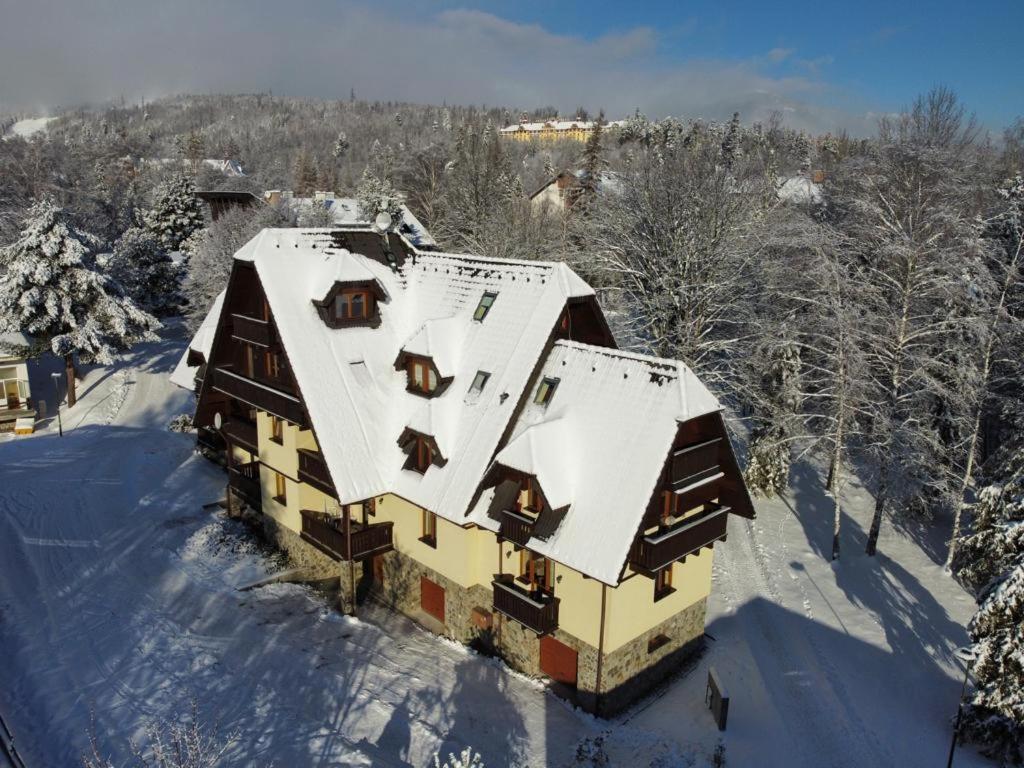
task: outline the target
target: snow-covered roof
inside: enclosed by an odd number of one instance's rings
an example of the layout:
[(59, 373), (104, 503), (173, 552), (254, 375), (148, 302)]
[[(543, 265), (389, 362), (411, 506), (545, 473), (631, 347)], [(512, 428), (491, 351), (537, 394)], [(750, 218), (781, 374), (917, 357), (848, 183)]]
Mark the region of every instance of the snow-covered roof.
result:
[[(532, 391), (514, 426), (508, 444), (495, 456), (495, 463), (536, 476), (552, 510), (568, 505), (568, 510), (550, 538), (530, 538), (527, 548), (608, 584), (615, 585), (674, 440), (679, 423), (719, 410), (721, 405), (686, 365), (678, 362), (567, 341), (557, 341), (544, 364), (538, 383), (544, 378), (559, 380), (547, 405), (537, 404)], [(495, 489), (484, 492), (469, 517), (480, 526), (497, 532), (500, 523), (487, 514)], [(622, 459), (628, 457), (628, 470)]]
[(30, 346), (30, 339), (23, 333), (19, 331), (0, 333), (0, 357), (8, 356), (11, 350)]
[[(253, 262), (341, 503), (353, 503), (390, 491), (457, 523), (468, 524), (466, 511), (568, 299), (593, 295), (593, 290), (563, 263), (499, 260), (465, 255), (417, 251), (397, 272), (368, 257), (336, 247), (328, 229), (267, 229), (242, 248), (235, 258)], [(380, 326), (328, 329), (314, 307), (345, 263), (357, 263), (380, 284), (388, 298), (378, 303)], [(401, 351), (429, 352), (453, 383), (431, 400), (408, 392), (406, 374), (394, 368)], [(429, 468), (424, 475), (403, 468), (406, 457), (397, 441), (408, 428), (434, 437), (446, 464)], [(482, 323), (472, 317), (485, 291), (498, 295)], [(478, 370), (491, 374), (481, 394), (468, 392)]]
[(807, 204), (807, 203), (820, 204), (824, 198), (821, 185), (815, 182), (808, 176), (803, 173), (788, 177), (779, 177), (777, 183), (777, 195), (780, 200), (787, 202)]
[[(501, 128), (500, 133), (507, 134), (521, 131), (530, 132), (540, 132), (545, 130), (566, 131), (574, 129), (585, 130), (593, 130), (595, 122), (584, 120), (554, 120), (531, 122), (523, 122)], [(608, 121), (604, 123), (604, 128), (619, 127), (624, 125), (626, 121)]]
[(190, 349), (202, 354), (204, 359), (209, 361), (211, 350), (226, 291), (222, 291), (217, 297), (193, 338), (172, 373), (170, 379), (176, 385), (192, 391), (195, 387), (195, 376), (198, 370), (198, 366), (190, 366), (188, 362)]
[[(287, 206), (297, 217), (309, 212), (316, 206), (321, 206), (331, 213), (335, 225), (348, 227), (355, 226), (368, 226), (373, 223), (360, 214), (358, 204), (355, 198), (338, 197), (318, 193), (315, 197), (299, 197), (274, 190), (270, 190), (264, 193), (264, 199), (270, 199), (273, 193), (278, 192), (280, 203)], [(397, 229), (414, 245), (421, 248), (435, 246), (436, 242), (425, 227), (403, 203), (401, 207), (401, 220)]]

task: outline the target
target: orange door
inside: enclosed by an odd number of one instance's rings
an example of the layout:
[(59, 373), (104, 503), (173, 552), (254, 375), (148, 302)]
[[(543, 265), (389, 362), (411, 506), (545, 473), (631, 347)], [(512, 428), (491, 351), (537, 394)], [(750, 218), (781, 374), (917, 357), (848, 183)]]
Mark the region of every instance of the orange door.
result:
[(444, 624), (445, 619), (445, 590), (440, 586), (425, 577), (421, 577), (421, 607), (425, 612)]
[(565, 644), (550, 636), (546, 635), (540, 638), (540, 663), (541, 671), (553, 680), (575, 687), (577, 683), (577, 652)]

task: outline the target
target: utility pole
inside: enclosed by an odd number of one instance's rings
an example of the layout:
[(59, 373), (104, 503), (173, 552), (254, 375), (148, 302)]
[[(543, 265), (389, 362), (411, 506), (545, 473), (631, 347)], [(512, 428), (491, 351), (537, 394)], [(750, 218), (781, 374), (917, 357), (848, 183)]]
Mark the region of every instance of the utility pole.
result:
[(955, 653), (965, 664), (965, 673), (956, 716), (947, 764), (947, 768), (952, 768), (955, 750), (957, 745), (960, 729), (963, 709), (963, 705), (972, 666), (975, 659), (973, 649), (967, 648), (959, 649)]

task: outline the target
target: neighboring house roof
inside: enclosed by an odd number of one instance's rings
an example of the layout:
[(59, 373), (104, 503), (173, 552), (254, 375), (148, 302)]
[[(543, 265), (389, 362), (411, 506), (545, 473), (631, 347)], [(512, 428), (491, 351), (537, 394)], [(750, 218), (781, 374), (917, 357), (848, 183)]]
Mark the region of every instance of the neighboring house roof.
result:
[[(358, 204), (355, 198), (336, 197), (331, 194), (318, 193), (315, 197), (296, 197), (290, 193), (277, 190), (269, 190), (264, 193), (264, 199), (270, 200), (277, 199), (297, 216), (307, 213), (315, 206), (325, 207), (332, 214), (334, 225), (347, 227), (358, 226), (369, 226), (372, 222), (360, 214)], [(397, 230), (418, 248), (432, 248), (436, 246), (436, 242), (425, 227), (403, 203), (401, 207), (402, 217)]]
[[(500, 133), (505, 134), (522, 131), (531, 132), (540, 132), (545, 130), (566, 131), (574, 129), (585, 130), (593, 130), (595, 122), (583, 120), (555, 120), (528, 122), (523, 122), (507, 126), (500, 129)], [(606, 121), (603, 126), (605, 128), (622, 127), (626, 121)]]
[[(552, 185), (557, 183), (561, 180), (566, 187), (579, 187), (583, 179), (587, 177), (586, 171), (580, 169), (575, 171), (564, 170), (549, 178), (528, 197), (532, 200)], [(610, 172), (604, 172), (599, 175), (597, 189), (615, 193), (621, 189), (621, 182), (617, 174)]]
[(779, 177), (777, 184), (777, 194), (779, 199), (785, 202), (800, 203), (805, 204), (809, 203), (818, 204), (824, 200), (822, 185), (816, 182), (808, 175), (800, 174), (788, 177)]
[(192, 391), (195, 387), (195, 378), (199, 366), (189, 366), (189, 350), (201, 354), (204, 361), (209, 361), (210, 354), (225, 295), (223, 290), (217, 297), (186, 350), (173, 371), (170, 378), (173, 384)]
[[(717, 400), (684, 363), (568, 341), (557, 341), (544, 364), (540, 378), (559, 379), (548, 405), (536, 404), (533, 391), (515, 423), (508, 444), (496, 455), (494, 463), (534, 475), (553, 510), (568, 505), (569, 511), (549, 538), (530, 538), (527, 548), (608, 584), (615, 585), (672, 447), (680, 423), (721, 410)], [(495, 491), (487, 489), (471, 512), (472, 522), (496, 532), (500, 524), (486, 513)]]
[(0, 356), (11, 356), (11, 352), (23, 348), (29, 347), (31, 343), (30, 339), (23, 333), (19, 331), (0, 333)]

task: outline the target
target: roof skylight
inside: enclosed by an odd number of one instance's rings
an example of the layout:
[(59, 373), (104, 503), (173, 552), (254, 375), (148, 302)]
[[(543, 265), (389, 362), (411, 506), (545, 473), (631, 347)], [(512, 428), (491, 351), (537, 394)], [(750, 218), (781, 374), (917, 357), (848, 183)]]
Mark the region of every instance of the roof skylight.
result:
[(481, 298), (472, 318), (477, 321), (483, 321), (497, 297), (497, 293), (491, 292), (485, 292)]

